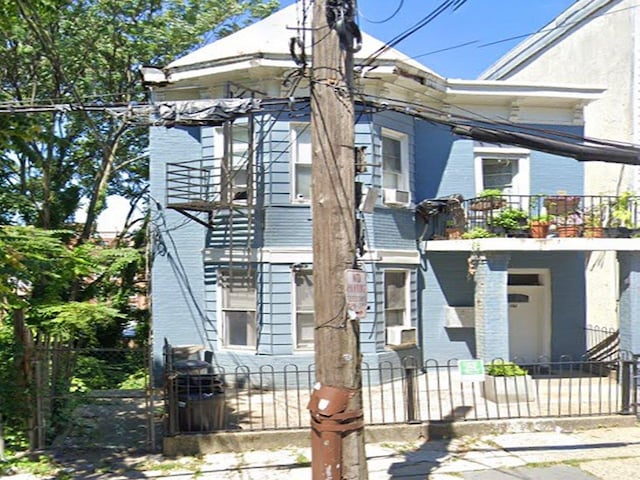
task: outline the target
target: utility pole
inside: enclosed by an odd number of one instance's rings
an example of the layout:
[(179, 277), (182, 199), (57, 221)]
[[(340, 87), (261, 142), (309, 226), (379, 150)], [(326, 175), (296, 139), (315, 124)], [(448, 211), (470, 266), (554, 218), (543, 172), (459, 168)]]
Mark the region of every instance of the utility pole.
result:
[(347, 272), (353, 272), (356, 260), (355, 203), (354, 99), (352, 90), (354, 33), (357, 27), (353, 21), (354, 0), (315, 0), (313, 12), (313, 63), (311, 93), (313, 254), (316, 385), (309, 404), (312, 430), (312, 467), (314, 480), (367, 479), (363, 424), (361, 358), (359, 339), (360, 330), (359, 319), (347, 307)]

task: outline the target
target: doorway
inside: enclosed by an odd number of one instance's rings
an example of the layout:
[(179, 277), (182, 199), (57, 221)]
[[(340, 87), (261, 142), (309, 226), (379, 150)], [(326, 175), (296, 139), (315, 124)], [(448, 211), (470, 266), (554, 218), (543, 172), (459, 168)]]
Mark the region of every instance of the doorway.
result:
[(509, 346), (510, 360), (520, 363), (536, 362), (541, 357), (550, 357), (550, 326), (549, 275), (548, 271), (538, 270), (510, 270), (508, 285), (509, 328)]

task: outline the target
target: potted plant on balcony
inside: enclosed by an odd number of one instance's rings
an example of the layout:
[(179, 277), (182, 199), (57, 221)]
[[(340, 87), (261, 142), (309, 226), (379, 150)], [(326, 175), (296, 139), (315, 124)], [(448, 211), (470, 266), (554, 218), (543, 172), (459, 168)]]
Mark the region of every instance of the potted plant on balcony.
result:
[(459, 224), (456, 220), (447, 220), (445, 229), (446, 233), (447, 239), (458, 239), (462, 238), (462, 234), (464, 233), (464, 226)]
[(490, 232), (486, 229), (481, 227), (474, 227), (474, 228), (462, 234), (461, 239), (467, 239), (488, 238), (495, 237), (496, 235)]
[(498, 189), (484, 189), (477, 198), (471, 199), (469, 209), (476, 211), (486, 211), (501, 208), (505, 205), (505, 200), (502, 191)]
[(579, 237), (584, 223), (581, 213), (575, 212), (557, 217), (555, 221), (556, 229), (558, 236), (563, 238), (572, 237)]
[(603, 204), (596, 204), (587, 209), (584, 215), (584, 219), (583, 236), (589, 238), (600, 238), (604, 237), (603, 216)]
[(491, 220), (491, 225), (502, 229), (507, 236), (512, 237), (529, 237), (528, 224), (528, 216), (526, 212), (520, 209), (514, 208), (507, 208), (502, 210), (495, 216)]
[(486, 367), (484, 387), (484, 395), (486, 399), (498, 403), (519, 402), (530, 402), (535, 400), (535, 386), (531, 377), (526, 370), (514, 363), (499, 360), (493, 362)]
[(549, 215), (558, 215), (563, 216), (577, 211), (580, 203), (580, 196), (558, 195), (555, 196), (550, 196), (545, 198), (543, 203), (546, 210)]
[(531, 236), (533, 238), (546, 238), (549, 230), (550, 222), (550, 218), (547, 214), (531, 217), (529, 224)]
[(605, 232), (608, 237), (617, 238), (627, 238), (631, 237), (634, 228), (633, 217), (633, 206), (632, 192), (623, 192), (611, 206), (605, 228)]

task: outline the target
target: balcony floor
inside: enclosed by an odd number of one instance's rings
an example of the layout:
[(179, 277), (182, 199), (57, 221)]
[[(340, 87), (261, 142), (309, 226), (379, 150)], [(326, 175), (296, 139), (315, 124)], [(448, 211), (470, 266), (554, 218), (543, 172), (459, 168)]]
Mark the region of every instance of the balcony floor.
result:
[(467, 252), (490, 251), (581, 251), (587, 252), (592, 251), (633, 251), (640, 250), (640, 238), (561, 238), (557, 237), (540, 239), (528, 238), (499, 238), (458, 239), (454, 240), (433, 240), (421, 242), (421, 251), (434, 252), (469, 251)]

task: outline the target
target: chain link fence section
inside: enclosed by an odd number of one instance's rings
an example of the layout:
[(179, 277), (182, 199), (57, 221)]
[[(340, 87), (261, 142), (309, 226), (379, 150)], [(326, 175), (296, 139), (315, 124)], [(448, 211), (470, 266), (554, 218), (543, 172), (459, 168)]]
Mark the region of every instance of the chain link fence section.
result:
[(93, 349), (37, 348), (34, 357), (34, 374), (32, 390), (34, 400), (33, 423), (38, 442), (43, 448), (74, 449), (132, 449), (146, 451), (155, 451), (161, 420), (155, 406), (162, 406), (161, 400), (154, 398), (150, 376), (150, 351), (145, 347), (126, 348), (97, 348)]

